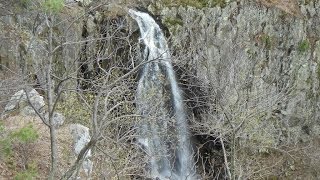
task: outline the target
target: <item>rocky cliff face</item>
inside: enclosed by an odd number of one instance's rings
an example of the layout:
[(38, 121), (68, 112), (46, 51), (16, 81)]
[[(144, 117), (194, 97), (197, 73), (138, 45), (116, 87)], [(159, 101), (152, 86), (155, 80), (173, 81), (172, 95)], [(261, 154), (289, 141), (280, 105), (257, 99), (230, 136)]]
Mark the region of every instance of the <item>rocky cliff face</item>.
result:
[[(255, 124), (258, 131), (277, 122), (280, 127), (272, 128), (274, 130), (279, 128), (288, 131), (300, 131), (307, 134), (319, 134), (319, 86), (320, 70), (318, 65), (320, 58), (320, 3), (315, 1), (301, 6), (301, 10), (305, 18), (299, 18), (289, 15), (278, 9), (265, 7), (256, 2), (244, 1), (242, 2), (232, 2), (222, 9), (219, 7), (198, 9), (191, 7), (184, 7), (164, 8), (161, 12), (165, 24), (171, 32), (171, 42), (177, 64), (193, 68), (196, 76), (205, 84), (214, 100), (221, 108), (231, 112), (237, 118), (245, 118), (245, 124), (249, 125), (251, 120), (258, 124)], [(301, 139), (306, 138), (299, 133)], [(268, 132), (273, 136), (275, 132)]]
[[(290, 15), (276, 8), (269, 8), (253, 1), (230, 2), (225, 8), (216, 7), (212, 8), (178, 7), (164, 8), (159, 12), (163, 18), (165, 26), (169, 28), (171, 44), (177, 66), (181, 66), (198, 79), (199, 84), (194, 81), (189, 83), (194, 85), (201, 84), (201, 88), (206, 92), (206, 100), (210, 107), (200, 121), (196, 121), (193, 128), (198, 134), (207, 133), (213, 136), (234, 130), (234, 135), (239, 141), (235, 148), (251, 147), (249, 149), (259, 152), (266, 152), (275, 147), (290, 146), (294, 144), (309, 142), (320, 135), (319, 103), (320, 57), (320, 1), (309, 1), (300, 5), (303, 18)], [(238, 153), (238, 159), (236, 163), (242, 164)], [(318, 162), (310, 160), (313, 164), (317, 164)], [(238, 173), (242, 170), (235, 168)], [(154, 10), (151, 6), (149, 10)]]

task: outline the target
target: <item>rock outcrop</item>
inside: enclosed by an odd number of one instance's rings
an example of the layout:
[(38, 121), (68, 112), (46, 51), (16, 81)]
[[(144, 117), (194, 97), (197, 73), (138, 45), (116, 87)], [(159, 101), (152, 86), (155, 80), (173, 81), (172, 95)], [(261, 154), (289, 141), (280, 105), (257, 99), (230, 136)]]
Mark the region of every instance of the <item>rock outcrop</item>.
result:
[[(91, 139), (89, 131), (89, 128), (79, 124), (71, 124), (70, 127), (70, 132), (73, 138), (73, 148), (75, 155), (79, 155), (80, 151), (89, 143), (90, 139)], [(91, 149), (89, 149), (85, 157), (83, 162), (82, 167), (87, 177), (90, 177), (92, 171), (93, 165), (92, 161), (90, 159), (92, 155), (91, 153)]]
[(5, 112), (9, 112), (14, 110), (19, 109), (22, 115), (37, 115), (34, 109), (35, 109), (40, 113), (41, 113), (45, 110), (43, 109), (45, 105), (44, 98), (34, 89), (33, 89), (30, 91), (21, 90), (17, 92), (11, 97), (9, 101), (5, 107)]
[[(20, 90), (13, 95), (5, 107), (5, 111), (3, 113), (4, 115), (14, 111), (18, 111), (21, 115), (26, 116), (43, 116), (46, 121), (46, 123), (49, 123), (48, 117), (48, 113), (46, 113), (45, 108), (45, 102), (43, 97), (34, 89), (30, 91)], [(54, 112), (52, 116), (52, 120), (55, 127), (56, 128), (58, 128), (64, 124), (65, 118), (62, 114), (58, 112)], [(38, 112), (39, 114), (36, 113)]]
[[(232, 115), (235, 124), (239, 124), (246, 118), (243, 134), (239, 136), (254, 140), (258, 136), (259, 141), (266, 139), (273, 145), (285, 141), (285, 137), (295, 138), (304, 141), (307, 134), (315, 135), (320, 124), (319, 102), (320, 58), (320, 1), (309, 1), (305, 4), (301, 4), (301, 11), (304, 18), (293, 16), (275, 8), (268, 8), (254, 1), (230, 2), (224, 9), (219, 7), (198, 9), (193, 7), (179, 7), (163, 8), (160, 13), (166, 25), (172, 34), (171, 39), (172, 48), (175, 52), (176, 63), (184, 67), (192, 67), (194, 74), (206, 87), (209, 94), (213, 97), (211, 103), (218, 103), (222, 109), (236, 113)], [(219, 121), (218, 116), (217, 119), (205, 120), (211, 125), (210, 121)], [(262, 127), (266, 132), (261, 134)], [(307, 127), (308, 131), (302, 130)], [(224, 112), (220, 110), (219, 114)]]

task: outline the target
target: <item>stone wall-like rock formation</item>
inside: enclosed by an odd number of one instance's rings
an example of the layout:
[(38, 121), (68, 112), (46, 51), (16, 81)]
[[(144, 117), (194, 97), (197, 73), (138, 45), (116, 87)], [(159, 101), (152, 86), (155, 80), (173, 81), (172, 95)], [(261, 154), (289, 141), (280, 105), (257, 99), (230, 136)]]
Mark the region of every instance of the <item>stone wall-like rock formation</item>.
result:
[[(230, 144), (233, 136), (237, 142), (233, 149), (243, 149), (247, 148), (254, 152), (270, 153), (270, 147), (290, 146), (308, 142), (312, 143), (312, 139), (320, 135), (319, 93), (320, 67), (320, 1), (300, 2), (300, 10), (304, 17), (300, 18), (286, 13), (277, 8), (267, 7), (254, 1), (229, 2), (224, 8), (217, 7), (211, 8), (179, 7), (161, 8), (160, 13), (164, 23), (169, 29), (171, 33), (171, 47), (176, 65), (189, 70), (201, 83), (201, 89), (206, 92), (207, 103), (210, 107), (200, 120), (194, 120), (192, 129), (196, 135), (206, 133), (211, 136), (216, 137), (226, 133), (225, 137), (231, 139)], [(239, 157), (236, 163), (246, 162)], [(317, 161), (311, 160), (311, 164), (317, 165)], [(239, 173), (240, 169), (234, 168), (235, 172)], [(150, 10), (154, 10), (151, 6)]]
[(161, 12), (164, 20), (172, 33), (171, 40), (177, 64), (184, 66), (195, 67), (197, 78), (201, 79), (210, 90), (209, 94), (213, 96), (214, 101), (231, 111), (237, 110), (239, 114), (257, 114), (250, 117), (259, 118), (259, 124), (257, 128), (270, 121), (278, 121), (283, 128), (291, 128), (307, 126), (313, 131), (308, 133), (317, 133), (315, 125), (319, 125), (319, 86), (320, 70), (318, 64), (320, 60), (320, 3), (316, 1), (301, 6), (301, 11), (306, 18), (302, 19), (287, 14), (277, 9), (265, 7), (255, 2), (244, 1), (242, 2), (232, 2), (223, 9), (219, 7), (198, 9), (191, 7), (164, 8)]

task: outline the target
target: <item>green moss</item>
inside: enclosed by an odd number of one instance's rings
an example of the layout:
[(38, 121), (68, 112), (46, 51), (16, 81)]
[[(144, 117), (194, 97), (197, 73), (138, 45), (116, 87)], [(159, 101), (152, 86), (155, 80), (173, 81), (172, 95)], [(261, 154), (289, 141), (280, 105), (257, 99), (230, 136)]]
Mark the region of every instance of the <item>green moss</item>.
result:
[(269, 35), (265, 34), (264, 33), (261, 37), (261, 39), (266, 49), (270, 50), (272, 47), (272, 39)]
[(180, 18), (170, 17), (166, 17), (163, 21), (164, 25), (169, 29), (170, 33), (171, 33), (175, 34), (181, 25), (182, 26), (183, 26), (183, 22)]
[(304, 53), (305, 52), (309, 49), (310, 45), (308, 41), (309, 40), (303, 40), (299, 43), (298, 48), (298, 50), (300, 53)]
[(257, 52), (255, 52), (255, 50), (249, 48), (245, 50), (247, 51), (246, 52), (249, 58), (253, 59), (257, 57)]
[(171, 28), (169, 27), (182, 26), (183, 26), (183, 21), (180, 19), (178, 18), (168, 17), (164, 19), (164, 23), (167, 27)]
[(52, 12), (57, 13), (63, 9), (64, 5), (64, 0), (46, 0), (44, 3), (44, 8), (47, 12), (48, 11)]

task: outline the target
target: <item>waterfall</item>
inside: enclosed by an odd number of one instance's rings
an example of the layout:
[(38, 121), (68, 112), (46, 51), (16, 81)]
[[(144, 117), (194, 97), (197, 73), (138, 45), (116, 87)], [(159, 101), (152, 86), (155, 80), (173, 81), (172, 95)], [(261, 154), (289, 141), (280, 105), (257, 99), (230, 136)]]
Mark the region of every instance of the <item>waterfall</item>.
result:
[[(150, 15), (146, 13), (140, 12), (130, 9), (129, 15), (137, 21), (141, 35), (140, 41), (145, 45), (143, 62), (148, 62), (143, 66), (137, 89), (137, 104), (139, 112), (143, 118), (142, 122), (138, 125), (139, 129), (139, 136), (138, 141), (143, 147), (150, 160), (150, 174), (152, 178), (163, 180), (169, 179), (176, 180), (191, 180), (195, 179), (195, 171), (190, 140), (186, 115), (180, 91), (171, 62), (171, 58), (168, 46), (165, 38), (160, 27)], [(165, 87), (169, 87), (169, 91)]]

